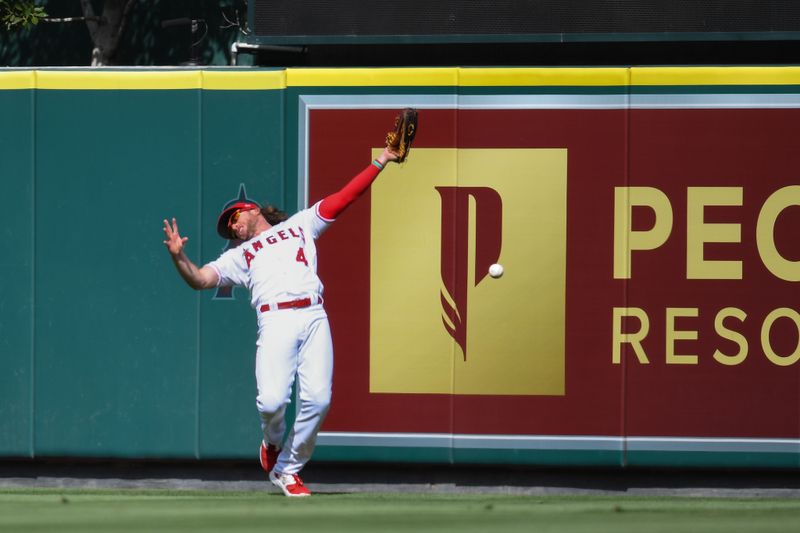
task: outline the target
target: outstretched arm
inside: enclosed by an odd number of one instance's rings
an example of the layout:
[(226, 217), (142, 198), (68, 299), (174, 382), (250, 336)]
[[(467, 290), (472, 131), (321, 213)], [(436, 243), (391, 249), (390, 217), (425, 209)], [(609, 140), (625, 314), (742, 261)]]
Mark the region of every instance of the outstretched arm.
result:
[(218, 280), (218, 275), (215, 270), (208, 266), (198, 267), (184, 254), (184, 245), (188, 241), (188, 237), (181, 237), (177, 225), (176, 219), (173, 217), (171, 225), (165, 218), (164, 223), (164, 231), (166, 238), (164, 243), (168, 250), (179, 274), (190, 287), (196, 290), (211, 288), (216, 287)]
[(339, 191), (323, 199), (319, 207), (319, 212), (322, 217), (329, 220), (333, 220), (340, 214), (362, 194), (367, 190), (387, 163), (397, 159), (397, 155), (387, 149), (385, 149), (381, 155)]

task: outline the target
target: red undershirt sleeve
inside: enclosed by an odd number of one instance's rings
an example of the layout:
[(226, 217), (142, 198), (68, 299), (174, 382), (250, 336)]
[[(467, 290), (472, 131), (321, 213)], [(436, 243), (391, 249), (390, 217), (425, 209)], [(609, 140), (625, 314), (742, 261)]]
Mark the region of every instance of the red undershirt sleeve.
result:
[(362, 194), (367, 190), (383, 168), (377, 161), (373, 161), (370, 165), (363, 170), (346, 184), (341, 190), (328, 196), (321, 201), (318, 210), (320, 216), (327, 220), (333, 220), (340, 214)]

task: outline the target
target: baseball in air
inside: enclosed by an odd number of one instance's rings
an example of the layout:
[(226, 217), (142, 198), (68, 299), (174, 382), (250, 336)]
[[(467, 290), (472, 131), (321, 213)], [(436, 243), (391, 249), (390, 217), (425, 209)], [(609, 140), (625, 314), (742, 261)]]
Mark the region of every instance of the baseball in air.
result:
[(499, 278), (503, 275), (504, 271), (504, 267), (500, 264), (492, 264), (489, 268), (489, 275), (493, 278)]

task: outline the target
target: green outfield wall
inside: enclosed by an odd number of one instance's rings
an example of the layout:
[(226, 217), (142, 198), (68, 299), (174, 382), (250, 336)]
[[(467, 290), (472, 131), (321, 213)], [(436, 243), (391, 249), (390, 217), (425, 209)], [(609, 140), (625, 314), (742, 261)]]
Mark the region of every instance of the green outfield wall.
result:
[[(188, 239), (187, 254), (200, 264), (215, 259), (228, 245), (213, 229), (223, 205), (242, 196), (295, 211), (335, 191), (371, 161), (400, 107), (420, 109), (420, 130), (409, 162), (386, 169), (367, 195), (347, 211), (320, 241), (320, 269), (336, 354), (333, 406), (320, 436), (316, 460), (557, 465), (800, 467), (800, 240), (800, 154), (796, 124), (800, 123), (800, 67), (690, 67), (672, 68), (205, 69), (0, 70), (0, 274), (0, 457), (235, 459), (254, 457), (260, 440), (253, 369), (257, 326), (244, 289), (193, 292), (181, 282), (162, 243), (162, 221), (173, 216)], [(507, 268), (502, 279), (489, 279), (484, 269), (496, 261)]]

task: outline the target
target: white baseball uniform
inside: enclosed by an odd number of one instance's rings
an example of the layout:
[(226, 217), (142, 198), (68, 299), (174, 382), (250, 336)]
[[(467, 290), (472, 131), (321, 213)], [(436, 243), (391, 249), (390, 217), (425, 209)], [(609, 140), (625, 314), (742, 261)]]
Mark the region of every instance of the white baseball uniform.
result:
[[(288, 474), (298, 473), (312, 455), (316, 439), (316, 435), (330, 404), (333, 365), (333, 351), (329, 325), (322, 303), (323, 286), (317, 274), (317, 255), (315, 241), (332, 222), (319, 216), (317, 203), (223, 254), (209, 265), (218, 273), (220, 286), (238, 285), (250, 289), (251, 305), (258, 313), (258, 335), (256, 361), (257, 405), (261, 418), (265, 442), (280, 446), (285, 432), (285, 410), (290, 401), (291, 390), (296, 374), (298, 378), (299, 407), (295, 423), (276, 465), (276, 470)], [(279, 304), (309, 298), (312, 305), (301, 308), (278, 309)], [(265, 304), (270, 310), (260, 311)]]
[[(317, 434), (330, 405), (332, 387), (333, 353), (331, 334), (327, 315), (322, 305), (323, 285), (317, 274), (317, 253), (315, 241), (344, 209), (369, 187), (382, 168), (376, 161), (372, 163), (340, 191), (229, 250), (208, 264), (219, 276), (218, 286), (238, 285), (248, 288), (251, 294), (251, 304), (258, 314), (258, 335), (256, 359), (257, 407), (261, 417), (264, 441), (282, 449), (274, 469), (284, 474), (297, 474), (311, 457), (315, 446)], [(286, 427), (285, 414), (296, 375), (298, 382), (298, 409), (295, 421), (283, 447), (281, 445)]]

